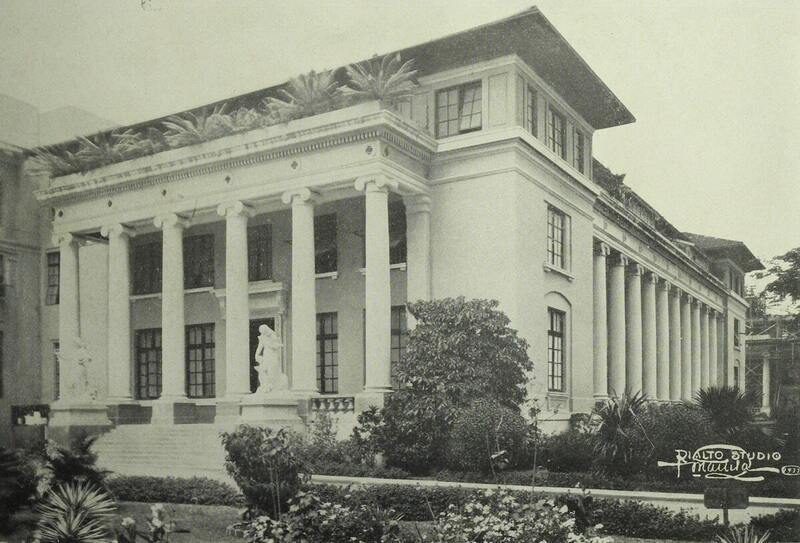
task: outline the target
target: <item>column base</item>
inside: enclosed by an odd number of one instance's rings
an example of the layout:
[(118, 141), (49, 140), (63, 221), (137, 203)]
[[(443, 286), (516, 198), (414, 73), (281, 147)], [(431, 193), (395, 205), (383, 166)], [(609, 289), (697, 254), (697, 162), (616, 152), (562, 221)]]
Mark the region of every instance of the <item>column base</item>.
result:
[(107, 406), (100, 402), (72, 402), (60, 400), (51, 404), (47, 432), (48, 437), (64, 445), (70, 445), (73, 439), (85, 436), (101, 434), (106, 432), (112, 428), (112, 423), (108, 416)]
[(173, 397), (162, 397), (154, 401), (152, 405), (151, 424), (164, 425), (171, 425), (176, 423), (176, 419), (180, 418), (180, 405), (189, 403), (186, 397), (178, 396)]
[(298, 431), (304, 431), (304, 424), (298, 413), (299, 409), (299, 401), (297, 395), (289, 391), (276, 394), (250, 394), (241, 400), (241, 423), (278, 428), (288, 428)]
[(374, 406), (380, 409), (384, 408), (386, 396), (394, 392), (390, 387), (385, 389), (367, 389), (355, 395), (355, 410), (356, 414), (360, 413)]

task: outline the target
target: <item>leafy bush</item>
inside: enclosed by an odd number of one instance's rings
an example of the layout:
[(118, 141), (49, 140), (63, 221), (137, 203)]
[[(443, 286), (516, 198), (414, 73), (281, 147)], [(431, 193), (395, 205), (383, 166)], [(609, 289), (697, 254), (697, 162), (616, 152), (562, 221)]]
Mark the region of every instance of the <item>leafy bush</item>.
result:
[(236, 489), (225, 483), (203, 477), (180, 478), (168, 477), (136, 476), (119, 476), (111, 478), (107, 481), (107, 486), (112, 495), (119, 501), (154, 502), (179, 503), (209, 505), (228, 505), (232, 506), (241, 504), (241, 497)]
[(595, 451), (600, 466), (607, 471), (614, 473), (630, 473), (636, 471), (643, 460), (641, 456), (636, 454), (635, 443), (635, 437), (640, 431), (639, 414), (645, 406), (645, 398), (638, 392), (632, 395), (627, 392), (618, 397), (612, 397), (603, 404), (597, 412), (600, 420)]
[(536, 462), (553, 472), (585, 471), (592, 465), (594, 458), (594, 447), (595, 441), (593, 435), (587, 432), (571, 429), (566, 432), (544, 436), (539, 446), (539, 460)]
[(85, 481), (99, 488), (105, 488), (105, 477), (111, 473), (96, 466), (97, 456), (91, 449), (93, 445), (99, 436), (82, 436), (72, 441), (70, 448), (62, 446), (53, 441), (46, 441), (44, 452), (45, 462), (43, 478), (41, 484), (44, 488), (79, 481)]
[(373, 505), (362, 504), (350, 506), (322, 500), (312, 492), (298, 494), (292, 501), (288, 512), (278, 520), (267, 517), (259, 517), (252, 522), (245, 536), (253, 543), (264, 543), (278, 541), (302, 541), (308, 543), (339, 543), (387, 541), (392, 537), (396, 539), (399, 533), (399, 524), (390, 511), (386, 511)]
[(720, 529), (715, 520), (703, 520), (684, 511), (674, 512), (666, 508), (634, 501), (624, 501), (601, 499), (594, 499), (589, 510), (589, 523), (599, 522), (603, 524), (605, 533), (639, 538), (670, 539), (693, 541), (707, 541), (713, 539)]
[(503, 406), (492, 400), (479, 399), (467, 408), (460, 410), (457, 414), (450, 432), (447, 444), (446, 459), (448, 467), (457, 470), (469, 470), (487, 472), (523, 465), (528, 460), (528, 445), (527, 441), (528, 423), (517, 411)]
[(62, 483), (54, 486), (36, 507), (39, 518), (36, 531), (36, 540), (42, 543), (69, 543), (73, 542), (90, 543), (103, 543), (108, 541), (108, 524), (116, 507), (112, 499), (103, 491), (88, 481)]
[(460, 507), (451, 506), (447, 512), (441, 514), (433, 528), (433, 542), (465, 541), (478, 542), (516, 541), (534, 543), (545, 541), (549, 543), (575, 543), (612, 541), (591, 535), (585, 536), (576, 531), (575, 518), (566, 505), (558, 506), (553, 499), (525, 500), (507, 492), (487, 490), (483, 493), (480, 501), (471, 501)]
[(275, 432), (269, 428), (240, 425), (234, 432), (221, 434), (222, 442), (226, 452), (226, 469), (242, 491), (250, 507), (276, 518), (287, 508), (289, 500), (297, 494), (303, 481), (301, 475), (307, 471), (297, 455), (290, 436), (283, 428)]
[(753, 517), (750, 521), (750, 525), (761, 532), (770, 531), (770, 541), (786, 542), (791, 541), (800, 541), (800, 510), (793, 509), (791, 510), (782, 510), (772, 514)]
[(751, 402), (744, 393), (736, 387), (728, 386), (711, 386), (704, 389), (698, 390), (694, 398), (694, 402), (699, 408), (706, 419), (716, 433), (723, 436), (731, 436), (735, 435), (753, 421), (753, 415), (750, 410)]
[(20, 452), (0, 447), (0, 525), (4, 524), (14, 513), (27, 504), (35, 493), (35, 476), (33, 468)]

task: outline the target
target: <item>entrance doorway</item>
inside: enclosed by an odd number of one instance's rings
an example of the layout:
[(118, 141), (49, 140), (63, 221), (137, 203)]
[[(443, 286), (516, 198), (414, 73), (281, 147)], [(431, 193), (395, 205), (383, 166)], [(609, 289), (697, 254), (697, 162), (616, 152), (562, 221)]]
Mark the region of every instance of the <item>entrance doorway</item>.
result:
[(281, 337), (280, 330), (275, 330), (275, 317), (263, 318), (250, 320), (249, 333), (249, 342), (250, 348), (249, 352), (250, 368), (250, 389), (251, 393), (256, 391), (259, 385), (258, 374), (254, 357), (255, 351), (258, 346), (259, 328), (262, 324), (266, 324), (272, 329)]

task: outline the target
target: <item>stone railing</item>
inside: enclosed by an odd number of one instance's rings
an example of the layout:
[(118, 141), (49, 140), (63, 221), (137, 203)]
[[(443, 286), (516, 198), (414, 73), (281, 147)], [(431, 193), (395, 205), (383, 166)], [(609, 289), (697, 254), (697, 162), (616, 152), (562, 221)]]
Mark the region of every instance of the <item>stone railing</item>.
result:
[(355, 398), (352, 396), (322, 396), (311, 398), (309, 408), (312, 413), (318, 413), (322, 412), (329, 413), (343, 413), (354, 412), (355, 408)]

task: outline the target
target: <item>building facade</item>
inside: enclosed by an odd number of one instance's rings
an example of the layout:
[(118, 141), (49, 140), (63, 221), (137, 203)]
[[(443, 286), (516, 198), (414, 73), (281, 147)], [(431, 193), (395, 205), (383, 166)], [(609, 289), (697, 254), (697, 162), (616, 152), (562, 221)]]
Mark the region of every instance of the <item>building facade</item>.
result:
[[(42, 303), (42, 352), (60, 345), (59, 398), (51, 404), (49, 428), (55, 436), (86, 428), (169, 427), (194, 423), (221, 426), (243, 421), (298, 425), (321, 411), (333, 413), (344, 432), (362, 408), (381, 404), (394, 387), (393, 368), (402, 357), (411, 320), (404, 309), (410, 301), (459, 296), (496, 299), (529, 346), (534, 366), (528, 394), (542, 409), (541, 419), (552, 429), (565, 428), (572, 413), (588, 413), (597, 402), (626, 390), (664, 401), (688, 400), (698, 388), (714, 384), (744, 384), (744, 342), (738, 340), (747, 305), (735, 283), (753, 262), (705, 252), (693, 236), (681, 233), (591, 155), (594, 131), (633, 122), (633, 116), (539, 12), (533, 8), (514, 17), (399, 52), (404, 60), (414, 59), (420, 76), (412, 98), (391, 108), (373, 101), (51, 179), (36, 197), (52, 217), (53, 239), (41, 259), (57, 282), (57, 293)], [(253, 354), (260, 324), (268, 324), (282, 340), (281, 361), (291, 391), (268, 398), (255, 394)], [(231, 99), (235, 106), (276, 92), (270, 90)]]

